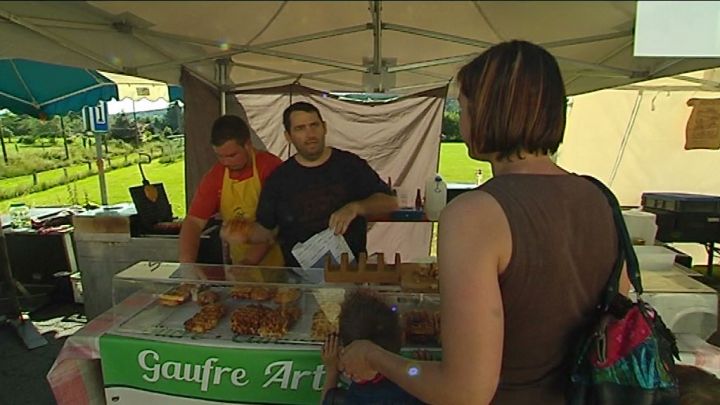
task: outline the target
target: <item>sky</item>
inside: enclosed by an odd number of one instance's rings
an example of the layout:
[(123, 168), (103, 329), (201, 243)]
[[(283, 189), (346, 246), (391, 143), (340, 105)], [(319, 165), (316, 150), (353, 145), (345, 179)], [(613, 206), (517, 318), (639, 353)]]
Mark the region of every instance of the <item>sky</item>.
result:
[(146, 99), (135, 101), (133, 106), (133, 101), (130, 99), (123, 99), (125, 100), (118, 101), (112, 100), (108, 102), (108, 114), (113, 115), (123, 112), (128, 113), (132, 113), (134, 108), (134, 112), (154, 110), (167, 108), (168, 102), (164, 100), (150, 101)]

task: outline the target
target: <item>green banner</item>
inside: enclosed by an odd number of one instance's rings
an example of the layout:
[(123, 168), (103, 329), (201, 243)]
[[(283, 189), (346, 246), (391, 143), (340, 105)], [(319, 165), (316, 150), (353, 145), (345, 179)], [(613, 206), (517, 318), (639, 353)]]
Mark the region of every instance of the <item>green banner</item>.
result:
[(305, 350), (273, 350), (260, 347), (256, 349), (206, 346), (194, 344), (178, 343), (139, 339), (105, 334), (100, 339), (101, 362), (105, 387), (125, 387), (168, 395), (232, 403), (305, 404), (316, 404), (320, 402), (320, 394), (324, 381), (325, 373), (320, 356), (319, 347)]

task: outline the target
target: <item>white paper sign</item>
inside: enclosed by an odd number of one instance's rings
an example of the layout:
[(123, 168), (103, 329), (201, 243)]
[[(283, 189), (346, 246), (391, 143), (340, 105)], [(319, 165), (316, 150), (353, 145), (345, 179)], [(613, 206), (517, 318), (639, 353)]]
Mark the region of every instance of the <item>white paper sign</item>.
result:
[(318, 265), (329, 251), (336, 262), (340, 262), (341, 254), (348, 253), (349, 261), (354, 262), (355, 258), (346, 241), (342, 235), (336, 235), (329, 228), (314, 235), (304, 242), (297, 243), (292, 249), (292, 253), (302, 268), (306, 269), (322, 265)]

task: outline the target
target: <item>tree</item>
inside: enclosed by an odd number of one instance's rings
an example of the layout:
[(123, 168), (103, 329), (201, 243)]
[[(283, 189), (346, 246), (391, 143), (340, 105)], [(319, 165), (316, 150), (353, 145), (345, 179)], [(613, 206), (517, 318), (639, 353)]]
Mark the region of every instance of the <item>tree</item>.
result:
[(461, 142), (462, 138), (460, 134), (459, 117), (459, 113), (451, 111), (445, 111), (442, 122), (442, 133), (444, 136), (444, 141), (451, 142)]
[(118, 139), (130, 143), (136, 143), (138, 138), (137, 127), (132, 123), (124, 112), (122, 112), (114, 116), (111, 122), (110, 134), (112, 138)]
[(165, 119), (166, 123), (173, 131), (173, 133), (183, 133), (183, 113), (182, 109), (177, 102), (173, 102), (169, 104), (169, 105), (165, 115)]

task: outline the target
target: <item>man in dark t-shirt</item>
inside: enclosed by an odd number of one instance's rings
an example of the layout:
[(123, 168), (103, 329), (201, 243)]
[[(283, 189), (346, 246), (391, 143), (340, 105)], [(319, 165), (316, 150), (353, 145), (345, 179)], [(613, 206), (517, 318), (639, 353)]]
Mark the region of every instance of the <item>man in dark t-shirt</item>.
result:
[(304, 102), (296, 102), (286, 109), (282, 115), (286, 138), (297, 148), (297, 153), (282, 164), (268, 177), (262, 188), (254, 226), (227, 231), (235, 239), (257, 243), (265, 243), (274, 239), (276, 232), (287, 266), (299, 266), (291, 251), (296, 243), (303, 242), (315, 234), (329, 228), (339, 235), (343, 235), (354, 254), (366, 251), (367, 216), (384, 214), (397, 210), (397, 202), (389, 188), (367, 162), (355, 154), (325, 145), (326, 125), (315, 105)]

